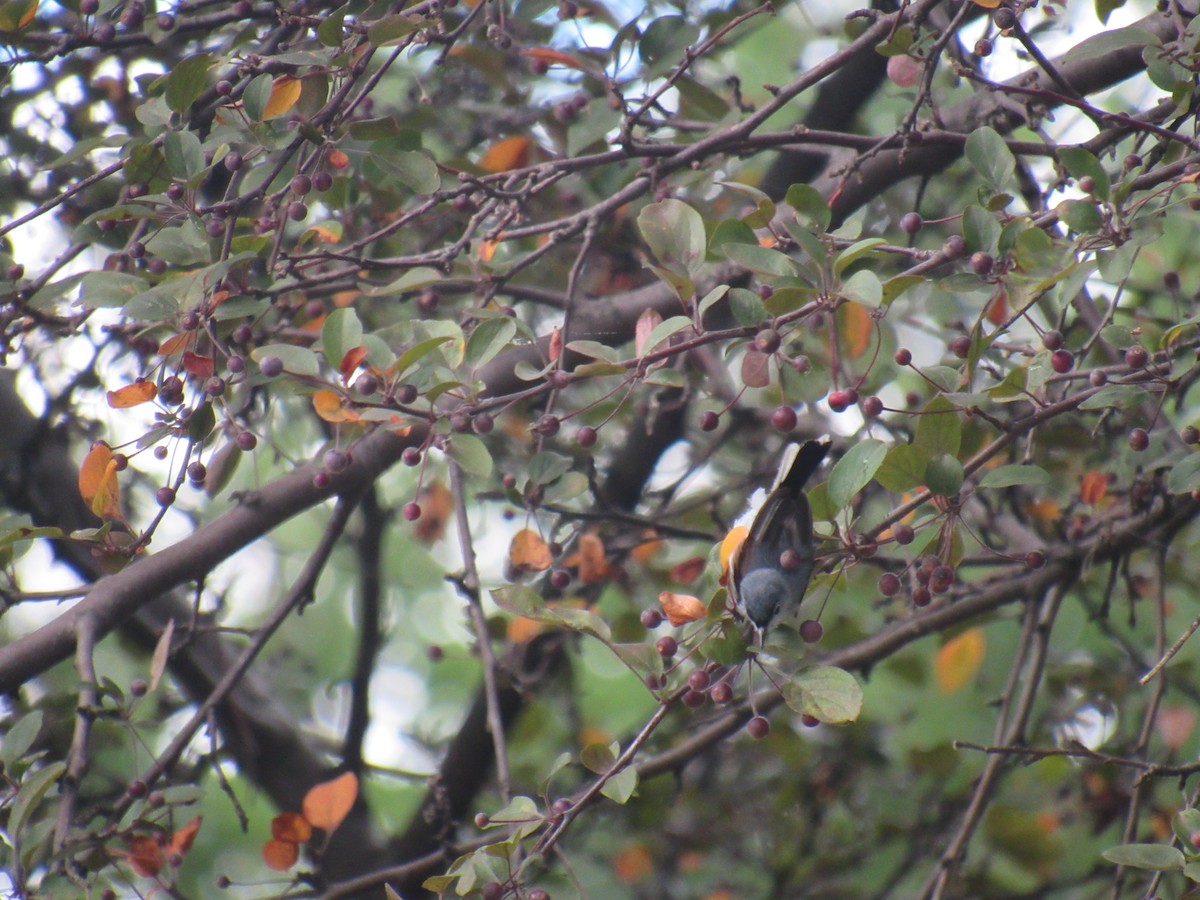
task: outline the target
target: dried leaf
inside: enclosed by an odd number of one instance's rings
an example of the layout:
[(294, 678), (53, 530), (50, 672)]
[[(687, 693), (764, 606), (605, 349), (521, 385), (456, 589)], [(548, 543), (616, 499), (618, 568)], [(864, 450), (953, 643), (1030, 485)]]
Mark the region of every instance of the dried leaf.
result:
[(326, 388), (315, 392), (312, 396), (313, 407), (318, 416), (325, 421), (333, 423), (359, 422), (360, 416), (358, 411), (344, 405), (345, 399), (339, 394)]
[(116, 464), (110, 447), (103, 442), (96, 442), (85, 459), (80, 471), (79, 480), (80, 494), (99, 518), (121, 518), (120, 501)]
[(453, 510), (453, 496), (449, 489), (438, 480), (426, 486), (421, 493), (420, 505), (422, 513), (415, 526), (416, 537), (425, 544), (430, 545), (440, 540), (444, 535)]
[(529, 162), (532, 145), (531, 139), (526, 136), (511, 136), (495, 143), (488, 148), (480, 159), (480, 168), (491, 173), (497, 173), (525, 167)]
[(530, 48), (522, 51), (522, 56), (543, 61), (549, 64), (559, 64), (582, 71), (586, 71), (585, 65), (571, 56), (563, 52), (549, 48)]
[(1106, 497), (1108, 485), (1108, 478), (1105, 472), (1098, 470), (1090, 470), (1084, 474), (1081, 480), (1080, 493), (1081, 502), (1094, 506)]
[(123, 854), (136, 874), (145, 877), (156, 877), (165, 864), (165, 857), (162, 847), (157, 838), (147, 835), (137, 835), (129, 839), (128, 843), (129, 849)]
[(169, 658), (174, 628), (174, 621), (172, 617), (168, 622), (157, 642), (152, 657), (150, 668), (150, 691), (156, 690)]
[(262, 852), (263, 858), (267, 866), (276, 871), (286, 871), (297, 863), (299, 856), (299, 845), (288, 841), (272, 840), (263, 845)]
[(757, 388), (766, 387), (770, 382), (769, 368), (770, 356), (755, 350), (748, 350), (743, 357), (741, 369), (742, 382), (748, 387)]
[(184, 370), (193, 377), (202, 379), (212, 377), (215, 371), (214, 360), (210, 357), (203, 356), (190, 351), (185, 351), (183, 355), (182, 364)]
[(697, 556), (683, 561), (672, 567), (670, 571), (670, 577), (673, 582), (680, 584), (688, 584), (696, 580), (703, 572), (707, 563), (705, 557)]
[(367, 357), (368, 351), (365, 346), (359, 345), (348, 350), (341, 361), (339, 367), (340, 371), (342, 375), (344, 384), (349, 384), (350, 379), (365, 359)]
[(953, 693), (968, 684), (978, 671), (985, 653), (986, 643), (982, 628), (972, 628), (963, 632), (943, 645), (938, 651), (934, 663), (935, 676), (938, 689), (943, 693)]
[(168, 357), (181, 352), (191, 346), (196, 340), (197, 332), (193, 331), (177, 334), (163, 341), (158, 348), (158, 355)]
[(635, 356), (643, 356), (646, 351), (646, 341), (654, 330), (663, 320), (661, 315), (655, 310), (647, 307), (639, 316), (635, 325)]
[(661, 550), (664, 544), (662, 540), (658, 538), (657, 533), (654, 529), (648, 529), (643, 532), (644, 541), (632, 549), (631, 556), (638, 562), (645, 565)]
[(169, 854), (176, 854), (185, 855), (191, 849), (202, 822), (202, 817), (197, 816), (175, 832), (172, 837), (167, 849)]
[(867, 307), (860, 303), (848, 300), (838, 310), (840, 333), (843, 339), (847, 355), (851, 358), (859, 358), (869, 349), (874, 328), (873, 320)]
[(334, 779), (318, 784), (309, 790), (304, 799), (302, 807), (304, 818), (312, 825), (323, 829), (329, 834), (335, 831), (352, 808), (358, 795), (358, 777), (352, 772), (346, 772)]
[(659, 602), (670, 623), (674, 626), (679, 626), (704, 618), (706, 611), (704, 604), (697, 598), (693, 596), (664, 591), (659, 594)]
[(593, 534), (582, 534), (579, 540), (577, 550), (567, 561), (568, 565), (577, 566), (579, 579), (584, 584), (589, 584), (611, 577), (611, 567), (607, 559), (603, 543), (599, 537)]
[(296, 812), (282, 812), (273, 818), (271, 824), (271, 834), (275, 840), (301, 844), (306, 843), (312, 838), (313, 826), (304, 816)]
[(550, 567), (552, 563), (552, 557), (549, 547), (537, 532), (530, 529), (523, 529), (515, 534), (510, 545), (509, 556), (509, 563), (520, 573), (542, 571)]
[(548, 348), (548, 357), (550, 361), (558, 361), (561, 357), (563, 349), (563, 343), (561, 329), (557, 326), (552, 329), (549, 341)]
[(533, 619), (526, 617), (517, 617), (509, 620), (506, 630), (506, 635), (509, 640), (516, 644), (526, 643), (545, 631), (543, 624)]
[(985, 306), (984, 314), (988, 322), (996, 326), (1002, 326), (1007, 320), (1009, 315), (1007, 291), (1004, 287), (1000, 287)]
[(136, 406), (154, 399), (157, 394), (157, 386), (151, 381), (138, 381), (107, 393), (107, 401), (110, 408), (118, 409)]
[(276, 78), (272, 85), (270, 96), (263, 110), (263, 119), (267, 120), (285, 114), (295, 105), (301, 95), (301, 84), (299, 80), (291, 76), (284, 75)]

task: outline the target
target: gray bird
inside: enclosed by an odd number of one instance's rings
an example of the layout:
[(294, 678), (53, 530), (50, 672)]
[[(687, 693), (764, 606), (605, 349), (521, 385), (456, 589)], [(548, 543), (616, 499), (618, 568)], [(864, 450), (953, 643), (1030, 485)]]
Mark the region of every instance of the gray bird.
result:
[(831, 446), (829, 438), (806, 441), (798, 449), (794, 444), (789, 447), (774, 486), (755, 515), (747, 536), (736, 552), (731, 567), (730, 588), (736, 607), (764, 637), (768, 627), (782, 615), (790, 615), (799, 609), (815, 566), (812, 517), (804, 486), (823, 461)]

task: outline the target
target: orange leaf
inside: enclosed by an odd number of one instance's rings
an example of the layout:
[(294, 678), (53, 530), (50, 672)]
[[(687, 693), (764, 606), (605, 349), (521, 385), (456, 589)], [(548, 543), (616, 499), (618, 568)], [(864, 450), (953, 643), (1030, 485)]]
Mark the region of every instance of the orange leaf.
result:
[(299, 846), (292, 842), (277, 840), (272, 840), (263, 845), (262, 852), (263, 858), (268, 867), (277, 871), (285, 871), (295, 865), (299, 857)]
[(298, 79), (291, 76), (284, 75), (276, 78), (272, 85), (270, 96), (263, 110), (263, 119), (267, 120), (282, 115), (290, 110), (298, 100), (301, 94), (301, 84)]
[(165, 859), (162, 847), (156, 838), (148, 835), (136, 835), (128, 840), (129, 850), (124, 854), (135, 873), (144, 877), (154, 877), (158, 875), (164, 865)]
[(344, 383), (348, 384), (350, 378), (358, 368), (366, 357), (368, 352), (365, 346), (359, 345), (347, 351), (340, 363), (339, 369), (343, 377)]
[(489, 262), (493, 259), (501, 241), (503, 240), (503, 231), (495, 239), (489, 238), (481, 241), (479, 251), (479, 258), (484, 262)]
[(93, 446), (82, 464), (79, 476), (79, 487), (81, 495), (99, 518), (120, 518), (119, 485), (117, 479), (116, 462), (108, 445), (98, 441)]
[(1081, 502), (1092, 505), (1099, 503), (1107, 494), (1108, 480), (1106, 473), (1098, 470), (1090, 470), (1084, 474), (1081, 480), (1080, 493)]
[(671, 624), (675, 626), (683, 625), (703, 618), (706, 613), (705, 605), (697, 598), (693, 596), (664, 591), (659, 594), (659, 603)]
[(209, 378), (214, 374), (215, 368), (213, 359), (190, 351), (184, 351), (182, 365), (185, 371), (190, 375), (197, 378)]
[(196, 331), (177, 334), (163, 341), (159, 346), (157, 351), (160, 356), (167, 357), (173, 355), (182, 351), (193, 344), (196, 339), (197, 333)]
[(635, 560), (644, 565), (648, 563), (652, 557), (660, 551), (663, 545), (663, 541), (657, 538), (657, 533), (652, 529), (648, 529), (643, 532), (643, 542), (639, 544), (631, 550), (631, 555)]
[(700, 556), (696, 556), (683, 561), (672, 567), (670, 571), (670, 577), (673, 582), (681, 584), (687, 584), (692, 582), (702, 574), (706, 565), (706, 559)]
[(855, 359), (865, 353), (870, 346), (873, 327), (872, 317), (865, 306), (853, 301), (847, 301), (838, 311), (840, 332), (848, 356)]
[(107, 393), (107, 401), (109, 406), (115, 409), (128, 408), (153, 400), (157, 393), (157, 387), (153, 382), (145, 381), (138, 381)]
[(331, 780), (318, 784), (309, 790), (304, 799), (302, 807), (304, 817), (311, 825), (324, 829), (328, 835), (335, 831), (352, 808), (358, 795), (358, 777), (352, 772), (347, 772)]
[(528, 642), (545, 630), (542, 624), (532, 619), (525, 617), (518, 617), (509, 621), (506, 630), (506, 635), (511, 642), (518, 644)]
[(943, 693), (953, 693), (968, 684), (978, 671), (984, 657), (986, 646), (984, 634), (980, 628), (972, 628), (963, 632), (943, 645), (937, 652), (934, 664), (935, 676), (938, 688)]
[(978, 6), (985, 9), (996, 9), (1000, 4), (1001, 0), (972, 0)]
[(608, 578), (611, 574), (611, 568), (606, 557), (604, 545), (600, 538), (593, 534), (585, 534), (580, 537), (577, 551), (571, 557), (567, 564), (578, 566), (579, 578), (583, 584), (588, 584)]
[(344, 398), (336, 392), (327, 389), (323, 389), (315, 392), (312, 396), (312, 404), (317, 415), (325, 421), (333, 423), (357, 422), (360, 417), (357, 411), (344, 405)]
[(1002, 326), (1008, 317), (1007, 291), (1001, 286), (988, 302), (984, 311), (986, 319), (993, 325)]
[(327, 226), (321, 225), (314, 225), (307, 228), (303, 235), (306, 237), (311, 235), (320, 243), (329, 244), (333, 244), (341, 241), (341, 236)]
[(619, 880), (627, 884), (634, 884), (647, 878), (653, 871), (654, 866), (653, 857), (649, 849), (642, 843), (625, 848), (616, 855), (613, 861), (614, 873)]
[(272, 819), (271, 826), (272, 837), (276, 840), (299, 844), (308, 842), (312, 838), (313, 828), (310, 822), (302, 815), (296, 812), (282, 812)]
[(523, 56), (543, 61), (549, 64), (559, 64), (583, 71), (587, 69), (585, 65), (571, 56), (563, 52), (549, 48), (532, 48), (521, 51)]
[(720, 549), (721, 573), (721, 583), (724, 584), (728, 576), (732, 559), (735, 553), (739, 550), (749, 533), (749, 527), (740, 524), (731, 529), (723, 540)]
[(422, 513), (415, 526), (416, 537), (425, 544), (433, 544), (444, 536), (447, 524), (453, 511), (453, 495), (441, 482), (435, 481), (422, 490), (420, 502)]
[(520, 573), (538, 571), (542, 571), (550, 567), (552, 563), (552, 557), (549, 547), (537, 532), (530, 529), (522, 529), (513, 536), (510, 546), (509, 555), (509, 560), (513, 567)]
[(556, 326), (552, 329), (549, 341), (547, 354), (550, 361), (558, 361), (562, 355), (563, 347), (562, 333), (560, 328)]
[(526, 136), (512, 136), (501, 140), (491, 145), (482, 156), (479, 163), (480, 167), (487, 172), (497, 173), (524, 167), (528, 164), (530, 158), (532, 143), (530, 138)]
[(202, 821), (202, 817), (197, 816), (173, 834), (167, 850), (172, 854), (177, 853), (184, 856), (191, 848)]

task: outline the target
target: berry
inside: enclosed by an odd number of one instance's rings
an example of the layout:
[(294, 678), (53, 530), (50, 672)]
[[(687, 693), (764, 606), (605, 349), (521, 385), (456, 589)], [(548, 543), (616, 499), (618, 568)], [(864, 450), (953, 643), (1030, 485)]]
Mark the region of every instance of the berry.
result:
[(331, 475), (325, 471), (319, 471), (313, 475), (313, 486), (320, 490), (324, 490), (330, 487), (332, 480)]
[(901, 54), (887, 58), (886, 73), (889, 79), (897, 86), (903, 88), (909, 88), (914, 86), (920, 78), (921, 66), (917, 60), (906, 54)]
[(1070, 371), (1074, 364), (1074, 357), (1070, 350), (1061, 349), (1055, 351), (1051, 356), (1051, 366), (1054, 371), (1060, 374), (1064, 374)]
[(166, 189), (166, 196), (173, 202), (177, 202), (183, 198), (185, 192), (182, 185), (173, 181)]
[(1143, 159), (1137, 153), (1130, 153), (1123, 159), (1123, 167), (1126, 172), (1143, 165)]
[(1140, 428), (1135, 428), (1130, 432), (1129, 439), (1129, 446), (1136, 452), (1142, 452), (1148, 448), (1150, 440), (1148, 432), (1144, 429)]
[(1029, 551), (1024, 558), (1024, 564), (1029, 569), (1038, 569), (1045, 565), (1046, 560), (1044, 554), (1040, 551)]
[(257, 445), (257, 437), (252, 433), (248, 431), (240, 431), (235, 440), (236, 444), (240, 450), (248, 452), (254, 449)]
[(950, 343), (949, 348), (952, 354), (961, 359), (965, 359), (969, 356), (971, 348), (971, 339), (965, 335), (956, 336)]
[(547, 436), (552, 436), (558, 433), (561, 425), (561, 421), (558, 417), (551, 414), (545, 414), (538, 419), (535, 429), (538, 433)]
[(1088, 194), (1092, 194), (1096, 187), (1094, 179), (1090, 176), (1084, 176), (1079, 179), (1078, 184), (1081, 191)]
[(1184, 426), (1180, 433), (1181, 440), (1186, 444), (1190, 445), (1200, 443), (1200, 430), (1194, 425)]
[(402, 511), (402, 516), (407, 521), (416, 521), (421, 515), (422, 511), (420, 505), (414, 501), (410, 501), (403, 506)]
[(710, 696), (715, 704), (724, 704), (729, 702), (732, 698), (733, 694), (732, 687), (726, 682), (722, 681), (713, 686), (710, 692)]
[(350, 461), (349, 456), (345, 453), (336, 449), (330, 449), (324, 454), (323, 461), (325, 468), (332, 473), (337, 473), (346, 469)]
[(1045, 349), (1053, 352), (1062, 348), (1064, 343), (1064, 338), (1061, 332), (1057, 330), (1048, 330), (1042, 334), (1042, 343)]
[(703, 413), (700, 418), (700, 426), (703, 431), (710, 432), (716, 430), (719, 425), (720, 419), (718, 414), (710, 410)]
[(502, 900), (504, 893), (504, 886), (497, 882), (490, 882), (485, 884), (481, 891), (482, 900)]
[(320, 171), (312, 176), (312, 187), (319, 192), (325, 192), (331, 189), (333, 185), (333, 177), (328, 171)]
[(862, 405), (863, 413), (868, 417), (877, 417), (882, 413), (884, 408), (882, 400), (878, 397), (873, 395), (864, 399)]
[(960, 257), (965, 253), (967, 249), (965, 239), (959, 235), (952, 235), (944, 241), (942, 251), (948, 258), (952, 259)]
[(953, 568), (948, 566), (940, 566), (934, 570), (931, 576), (930, 585), (932, 592), (940, 594), (946, 592), (953, 583), (955, 579), (955, 573)]
[(932, 599), (930, 589), (920, 584), (919, 586), (913, 589), (911, 598), (914, 606), (921, 607), (928, 606)]
[(25, 269), (22, 264), (14, 263), (8, 266), (6, 270), (6, 276), (9, 281), (19, 281), (24, 275)]
[(1106, 384), (1108, 380), (1108, 375), (1104, 372), (1100, 370), (1093, 370), (1089, 376), (1089, 383), (1095, 387), (1100, 387)]
[(153, 453), (156, 460), (162, 460), (166, 459), (168, 452), (167, 447), (161, 445), (155, 447)]
[(569, 373), (556, 368), (549, 376), (548, 380), (551, 386), (556, 390), (560, 390), (564, 389), (570, 385), (571, 379)]
[(590, 426), (583, 426), (577, 433), (576, 440), (580, 447), (589, 448), (595, 445), (598, 435), (596, 429)]
[(406, 447), (402, 453), (402, 461), (406, 466), (414, 467), (420, 464), (422, 456), (419, 449), (415, 447)]
[(510, 473), (506, 473), (502, 478), (502, 485), (508, 490), (513, 490), (516, 486), (516, 478)]
[(553, 815), (560, 816), (564, 814), (572, 808), (573, 804), (571, 800), (567, 798), (559, 798), (554, 801), (551, 806), (551, 811)]
[(903, 214), (900, 220), (900, 227), (906, 234), (913, 235), (919, 232), (923, 227), (924, 223), (920, 214), (914, 211)]
[(644, 684), (649, 691), (658, 691), (663, 685), (663, 679), (658, 675), (654, 673), (649, 673), (644, 678)]
[(199, 485), (205, 481), (207, 473), (205, 465), (199, 461), (194, 461), (187, 467), (187, 478), (193, 483)]
[(994, 258), (988, 253), (979, 251), (972, 254), (970, 261), (970, 265), (973, 272), (978, 276), (983, 277), (989, 274), (992, 270), (994, 266)]
[(658, 610), (650, 608), (642, 611), (639, 618), (644, 628), (651, 629), (658, 627), (663, 622), (663, 616)]
[(225, 156), (224, 161), (224, 165), (227, 170), (232, 173), (236, 172), (242, 168), (244, 160), (240, 153), (232, 152)]
[(302, 202), (298, 201), (294, 201), (287, 206), (287, 215), (294, 221), (301, 221), (307, 217), (308, 213), (308, 207)]
[(485, 813), (478, 813), (474, 818), (474, 823), (477, 828), (486, 828), (490, 823), (490, 819)]
[(226, 389), (226, 383), (225, 379), (219, 376), (212, 376), (205, 382), (204, 389), (206, 394), (213, 397), (217, 397), (223, 394)]
[(710, 676), (706, 671), (700, 670), (696, 670), (691, 673), (688, 678), (688, 683), (690, 688), (695, 691), (705, 691), (709, 686), (711, 680)]
[(754, 716), (748, 722), (746, 727), (749, 734), (756, 739), (763, 739), (769, 734), (770, 728), (769, 722), (764, 716)]
[(684, 705), (690, 708), (697, 708), (703, 705), (706, 699), (706, 695), (699, 691), (692, 689), (688, 689), (683, 695), (681, 699)]
[(806, 727), (812, 728), (817, 726), (820, 724), (820, 720), (816, 717), (808, 714), (803, 714), (801, 717), (801, 723)]
[(216, 93), (220, 96), (226, 96), (230, 95), (233, 89), (233, 85), (230, 81), (222, 79), (216, 83), (215, 88)]
[(128, 457), (122, 453), (114, 453), (112, 459), (114, 463), (116, 472), (123, 471), (128, 468), (129, 461)]
[(764, 354), (773, 354), (780, 348), (782, 340), (779, 332), (774, 329), (763, 329), (755, 336), (754, 343), (755, 349)]
[(104, 23), (96, 28), (94, 34), (97, 43), (103, 44), (107, 44), (113, 41), (116, 36), (116, 29), (114, 25), (110, 23)]
[(237, 355), (231, 355), (227, 361), (227, 366), (230, 372), (236, 374), (240, 374), (246, 369), (246, 363), (244, 357)]
[(807, 643), (815, 643), (819, 641), (823, 635), (823, 627), (820, 622), (814, 619), (809, 619), (801, 623), (799, 630), (802, 639)]
[(495, 423), (493, 417), (487, 413), (479, 413), (472, 421), (474, 431), (478, 434), (487, 434), (493, 431)]
[(139, 779), (130, 782), (127, 788), (128, 795), (133, 798), (138, 799), (146, 796), (148, 792), (148, 788), (147, 783)]
[(263, 375), (267, 377), (272, 378), (279, 376), (284, 370), (284, 366), (283, 362), (280, 358), (273, 356), (264, 357), (260, 362), (260, 369)]
[(147, 681), (142, 678), (134, 678), (130, 684), (130, 693), (135, 697), (139, 698), (144, 696), (148, 693), (149, 687)]
[(785, 550), (780, 554), (779, 561), (781, 567), (785, 570), (795, 570), (801, 566), (803, 559), (797, 551), (789, 548)]
[(1147, 364), (1149, 355), (1147, 350), (1143, 347), (1139, 345), (1134, 345), (1127, 349), (1125, 353), (1125, 362), (1131, 368), (1139, 369), (1143, 367)]
[(899, 348), (894, 355), (894, 361), (898, 366), (906, 367), (910, 365), (912, 361), (912, 356), (911, 351), (906, 348)]
[(571, 575), (566, 569), (558, 568), (550, 573), (549, 581), (552, 587), (558, 590), (564, 590), (571, 584)]
[(974, 51), (977, 56), (984, 58), (991, 55), (993, 48), (992, 42), (986, 38), (980, 38), (976, 43), (974, 47)]
[(219, 237), (224, 234), (225, 228), (225, 224), (224, 220), (218, 217), (213, 217), (208, 220), (205, 226), (206, 232), (210, 237)]
[(175, 490), (168, 486), (164, 486), (159, 488), (156, 492), (155, 497), (157, 503), (161, 506), (166, 507), (172, 505), (176, 498)]
[(667, 659), (674, 657), (678, 650), (678, 643), (676, 639), (670, 636), (664, 636), (657, 641), (656, 646), (657, 652), (663, 657)]
[(97, 13), (99, 8), (99, 0), (81, 0), (80, 7), (80, 13), (83, 15), (93, 15)]
[(1017, 20), (1016, 14), (1012, 9), (1005, 7), (999, 7), (993, 14), (993, 21), (997, 28), (1002, 31), (1013, 28), (1016, 24)]
[(364, 373), (358, 377), (354, 383), (354, 387), (357, 392), (364, 396), (370, 396), (376, 393), (379, 388), (379, 382), (377, 377), (370, 373)]
[(456, 212), (466, 215), (470, 215), (477, 211), (478, 208), (475, 202), (467, 194), (460, 194), (454, 198), (452, 205)]
[(439, 298), (436, 292), (427, 288), (421, 292), (418, 298), (417, 304), (420, 310), (426, 314), (430, 314), (437, 310), (439, 303)]
[(440, 662), (444, 657), (444, 651), (442, 647), (438, 645), (428, 645), (426, 652), (427, 658), (432, 662)]
[(290, 181), (290, 186), (293, 193), (298, 196), (305, 196), (313, 189), (313, 183), (310, 176), (302, 174), (298, 174)]
[(165, 794), (161, 791), (153, 791), (148, 795), (147, 800), (148, 805), (152, 808), (161, 808), (165, 806), (166, 802)]
[(251, 0), (238, 0), (233, 6), (233, 14), (239, 18), (245, 18), (251, 15), (253, 10)]
[(850, 396), (848, 391), (840, 390), (831, 391), (827, 398), (827, 402), (830, 409), (835, 413), (840, 413), (847, 409), (851, 404)]
[(795, 410), (789, 406), (783, 405), (776, 408), (771, 415), (771, 423), (774, 429), (780, 432), (789, 432), (794, 429), (797, 423), (797, 416)]
[(458, 433), (465, 433), (471, 430), (471, 419), (465, 412), (455, 412), (450, 417), (450, 427), (453, 432)]
[(878, 583), (879, 592), (886, 597), (892, 597), (899, 593), (901, 586), (901, 581), (898, 575), (891, 572), (887, 572), (880, 576)]

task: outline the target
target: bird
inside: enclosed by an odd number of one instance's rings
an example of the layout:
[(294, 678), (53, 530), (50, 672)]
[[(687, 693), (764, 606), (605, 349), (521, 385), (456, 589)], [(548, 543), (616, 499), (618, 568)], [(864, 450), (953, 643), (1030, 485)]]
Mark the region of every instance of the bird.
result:
[(782, 617), (792, 615), (801, 605), (815, 565), (812, 515), (804, 487), (829, 452), (832, 442), (826, 437), (788, 446), (772, 489), (754, 515), (746, 537), (735, 551), (730, 567), (730, 592), (737, 611), (752, 624), (762, 640), (771, 625)]

